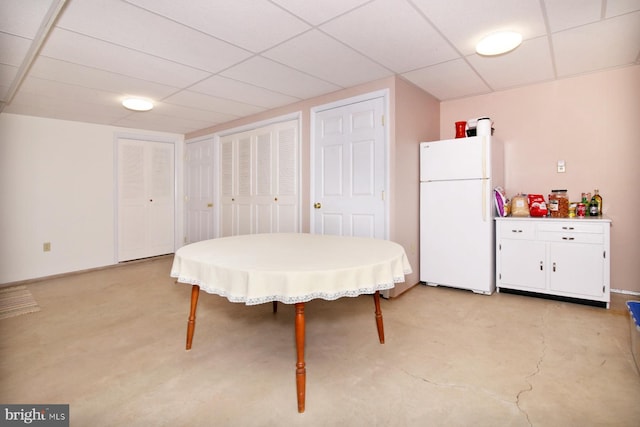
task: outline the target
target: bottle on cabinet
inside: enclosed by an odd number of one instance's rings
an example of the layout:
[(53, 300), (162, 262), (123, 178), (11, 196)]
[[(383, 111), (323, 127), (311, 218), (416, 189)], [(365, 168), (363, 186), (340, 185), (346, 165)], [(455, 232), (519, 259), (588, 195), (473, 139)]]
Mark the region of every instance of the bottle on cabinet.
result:
[(596, 200), (598, 207), (598, 215), (602, 215), (603, 214), (602, 210), (603, 202), (601, 195), (599, 194), (599, 190), (596, 188), (594, 191), (594, 196), (591, 198), (594, 198)]
[(589, 202), (588, 211), (589, 216), (597, 216), (599, 215), (598, 210), (598, 204), (596, 199), (594, 195)]

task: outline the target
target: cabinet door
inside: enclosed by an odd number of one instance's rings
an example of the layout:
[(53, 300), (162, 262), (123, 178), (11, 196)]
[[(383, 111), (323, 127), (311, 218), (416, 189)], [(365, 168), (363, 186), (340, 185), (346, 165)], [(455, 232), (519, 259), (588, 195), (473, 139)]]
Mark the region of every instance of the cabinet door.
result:
[(549, 256), (550, 265), (549, 280), (549, 287), (551, 291), (560, 292), (564, 294), (571, 294), (580, 297), (586, 296), (597, 297), (603, 296), (605, 291), (604, 278), (604, 257), (602, 245), (591, 244), (559, 243), (550, 243)]
[(530, 289), (534, 291), (546, 289), (546, 267), (545, 263), (546, 253), (546, 246), (544, 242), (540, 242), (529, 240), (503, 239), (499, 242), (498, 251), (498, 255), (500, 258), (500, 271), (497, 271), (499, 287), (514, 288), (525, 290)]

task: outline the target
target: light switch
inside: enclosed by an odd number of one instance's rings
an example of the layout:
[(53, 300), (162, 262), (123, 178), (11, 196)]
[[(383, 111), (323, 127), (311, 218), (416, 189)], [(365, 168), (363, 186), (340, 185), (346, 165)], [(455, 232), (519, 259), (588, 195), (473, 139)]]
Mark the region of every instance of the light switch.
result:
[(558, 160), (557, 165), (557, 171), (558, 173), (562, 173), (566, 172), (566, 168), (565, 161), (563, 160)]

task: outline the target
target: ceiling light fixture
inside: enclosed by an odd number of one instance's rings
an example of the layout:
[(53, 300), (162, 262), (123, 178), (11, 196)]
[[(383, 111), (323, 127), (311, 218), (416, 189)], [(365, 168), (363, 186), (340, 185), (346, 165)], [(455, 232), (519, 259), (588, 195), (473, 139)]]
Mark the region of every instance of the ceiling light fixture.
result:
[(519, 33), (511, 31), (499, 31), (491, 34), (483, 38), (476, 46), (476, 52), (481, 55), (486, 56), (493, 56), (503, 54), (513, 50), (522, 43), (522, 35)]
[(149, 100), (141, 98), (127, 98), (122, 101), (122, 105), (126, 108), (135, 111), (147, 111), (151, 110), (154, 106), (153, 102)]

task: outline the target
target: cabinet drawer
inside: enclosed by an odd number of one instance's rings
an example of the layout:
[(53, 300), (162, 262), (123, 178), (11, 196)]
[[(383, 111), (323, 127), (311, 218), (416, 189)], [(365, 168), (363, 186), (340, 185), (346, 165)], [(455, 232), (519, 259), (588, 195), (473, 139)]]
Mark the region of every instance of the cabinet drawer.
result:
[(538, 222), (538, 230), (540, 231), (559, 232), (564, 233), (568, 232), (573, 233), (604, 233), (603, 224), (593, 223), (565, 222), (557, 222), (553, 221), (545, 222)]
[(604, 236), (601, 232), (600, 234), (594, 233), (565, 232), (563, 233), (559, 232), (541, 231), (538, 234), (539, 240), (555, 242), (600, 244), (604, 243)]
[(535, 223), (528, 222), (522, 221), (500, 221), (499, 225), (501, 236), (501, 238), (512, 239), (534, 239), (535, 235)]

